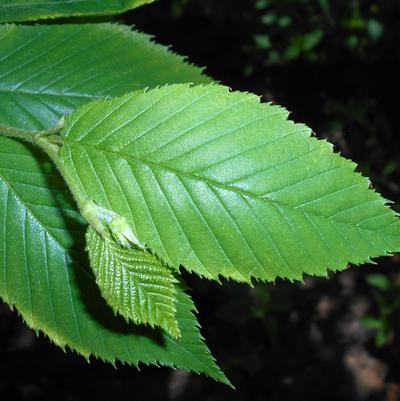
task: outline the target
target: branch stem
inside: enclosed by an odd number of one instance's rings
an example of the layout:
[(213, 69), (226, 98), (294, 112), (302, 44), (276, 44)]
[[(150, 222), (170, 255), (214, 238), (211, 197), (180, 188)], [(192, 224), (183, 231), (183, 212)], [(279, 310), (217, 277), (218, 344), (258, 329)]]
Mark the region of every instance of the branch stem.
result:
[(0, 126), (0, 136), (8, 137), (13, 138), (22, 139), (31, 143), (34, 143), (34, 137), (36, 133), (37, 132), (33, 132), (20, 129), (12, 128), (13, 127)]
[(63, 144), (63, 138), (59, 134), (64, 125), (64, 118), (61, 118), (57, 124), (47, 130), (39, 131), (30, 131), (9, 127), (4, 127), (0, 126), (0, 137), (2, 136), (24, 140), (38, 147), (45, 152), (55, 165), (69, 188), (76, 202), (81, 214), (94, 229), (105, 238), (111, 238), (111, 234), (122, 246), (128, 247), (132, 244), (144, 250), (144, 245), (138, 240), (125, 219), (112, 211), (100, 207), (87, 197), (84, 189), (74, 173), (67, 168), (60, 156), (60, 151)]

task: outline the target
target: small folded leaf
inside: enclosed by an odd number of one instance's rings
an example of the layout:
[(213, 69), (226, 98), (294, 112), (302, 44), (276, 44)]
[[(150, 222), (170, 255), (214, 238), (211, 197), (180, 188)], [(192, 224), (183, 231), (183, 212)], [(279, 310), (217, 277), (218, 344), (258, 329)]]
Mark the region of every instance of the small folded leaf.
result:
[(180, 266), (211, 279), (223, 276), (247, 283), (253, 278), (272, 281), (279, 277), (302, 280), (303, 274), (326, 275), (328, 270), (342, 270), (350, 263), (357, 264), (368, 262), (371, 258), (400, 250), (400, 219), (386, 204), (386, 200), (369, 188), (370, 182), (355, 171), (355, 164), (334, 153), (330, 144), (312, 137), (309, 127), (287, 120), (288, 112), (283, 108), (269, 104), (260, 104), (258, 96), (237, 92), (230, 93), (227, 88), (216, 85), (190, 87), (186, 85), (173, 85), (147, 91), (138, 91), (115, 99), (95, 101), (78, 109), (66, 119), (66, 125), (62, 132), (61, 159), (75, 176), (83, 194), (100, 206), (112, 210), (125, 218), (140, 242), (145, 244), (170, 266)]
[(148, 252), (139, 249), (123, 247), (111, 239), (105, 239), (92, 228), (89, 228), (86, 235), (87, 249), (91, 267), (95, 275), (97, 283), (104, 298), (116, 313), (120, 313), (125, 319), (130, 320), (137, 324), (147, 324), (152, 327), (159, 326), (174, 337), (180, 337), (180, 330), (176, 320), (175, 291), (174, 285), (177, 281), (173, 276), (170, 270), (153, 255)]
[(75, 16), (101, 16), (118, 14), (152, 2), (156, 0), (67, 0), (46, 0), (14, 0), (6, 1), (2, 0), (2, 4), (0, 4), (0, 22), (28, 21), (53, 18)]

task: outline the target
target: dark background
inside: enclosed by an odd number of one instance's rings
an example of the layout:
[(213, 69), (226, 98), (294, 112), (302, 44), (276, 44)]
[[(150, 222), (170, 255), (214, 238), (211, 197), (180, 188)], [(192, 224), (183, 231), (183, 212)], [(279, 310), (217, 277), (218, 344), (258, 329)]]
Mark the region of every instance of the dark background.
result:
[[(17, 314), (0, 304), (0, 399), (5, 400), (152, 400), (237, 400), (304, 401), (363, 400), (400, 401), (400, 259), (399, 255), (378, 260), (375, 266), (351, 267), (327, 280), (307, 277), (304, 284), (293, 284), (283, 281), (268, 285), (256, 284), (254, 288), (226, 282), (221, 286), (190, 276), (186, 277), (200, 312), (199, 319), (210, 347), (222, 367), (237, 388), (236, 392), (205, 377), (172, 370), (143, 367), (139, 373), (135, 368), (118, 365), (117, 369), (98, 361), (87, 362), (71, 352), (64, 353), (44, 338), (25, 328)], [(191, 62), (206, 67), (209, 75), (234, 89), (254, 92), (291, 110), (293, 119), (307, 124), (321, 137), (328, 138), (342, 154), (357, 162), (361, 171), (370, 177), (376, 190), (395, 202), (394, 208), (400, 210), (400, 147), (398, 143), (400, 107), (398, 84), (400, 69), (400, 1), (328, 0), (163, 0), (127, 14), (117, 19), (154, 35), (157, 41), (171, 46), (174, 51), (188, 56)]]

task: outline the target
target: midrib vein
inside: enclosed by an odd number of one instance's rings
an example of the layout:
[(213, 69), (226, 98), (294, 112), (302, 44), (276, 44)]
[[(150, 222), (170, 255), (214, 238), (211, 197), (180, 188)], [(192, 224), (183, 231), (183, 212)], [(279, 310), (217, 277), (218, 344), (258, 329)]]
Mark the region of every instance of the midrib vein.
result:
[(35, 220), (42, 229), (50, 236), (59, 247), (65, 251), (67, 251), (67, 250), (51, 232), (48, 227), (44, 225), (42, 221), (38, 217), (29, 205), (20, 197), (18, 193), (8, 179), (6, 179), (0, 172), (0, 180), (2, 180), (8, 187), (11, 191), (12, 193), (18, 201)]
[(39, 89), (35, 90), (31, 90), (16, 88), (18, 89), (9, 88), (5, 88), (0, 88), (0, 93), (19, 94), (34, 96), (42, 95), (45, 96), (52, 96), (61, 98), (64, 97), (80, 98), (91, 99), (104, 99), (106, 96), (98, 95), (83, 93), (74, 93), (64, 92), (42, 91)]
[[(143, 165), (147, 166), (151, 169), (161, 169), (171, 173), (179, 177), (186, 177), (191, 180), (202, 182), (212, 187), (215, 187), (227, 191), (234, 192), (243, 197), (269, 202), (273, 205), (277, 205), (286, 208), (305, 214), (323, 218), (343, 225), (353, 227), (363, 231), (367, 231), (376, 233), (381, 231), (381, 229), (376, 230), (369, 228), (356, 226), (361, 223), (354, 224), (336, 219), (334, 219), (330, 216), (328, 216), (304, 209), (305, 208), (300, 209), (281, 201), (274, 200), (269, 198), (264, 195), (258, 195), (252, 192), (244, 190), (241, 188), (231, 186), (227, 186), (222, 183), (200, 176), (181, 171), (175, 170), (162, 164), (158, 164), (138, 157), (133, 155), (127, 155), (101, 147), (95, 145), (82, 143), (70, 142), (66, 136), (63, 139), (65, 145), (71, 149), (74, 147), (79, 148), (83, 148), (89, 155), (91, 150), (95, 149), (105, 154), (111, 154), (121, 159), (132, 160)], [(397, 235), (393, 233), (387, 233), (386, 235), (396, 237)], [(393, 224), (400, 222), (394, 221)], [(363, 185), (361, 181), (359, 185)]]

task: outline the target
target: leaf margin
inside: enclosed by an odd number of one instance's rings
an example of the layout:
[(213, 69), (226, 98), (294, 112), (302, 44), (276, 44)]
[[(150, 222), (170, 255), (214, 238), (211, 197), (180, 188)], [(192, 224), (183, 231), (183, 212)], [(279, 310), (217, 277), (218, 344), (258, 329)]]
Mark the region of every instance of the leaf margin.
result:
[[(318, 146), (327, 155), (333, 160), (343, 164), (343, 169), (347, 171), (354, 179), (359, 181), (358, 185), (362, 185), (366, 193), (370, 196), (375, 197), (375, 202), (379, 202), (379, 207), (383, 207), (383, 211), (395, 219), (399, 214), (390, 209), (388, 200), (371, 188), (370, 180), (357, 171), (357, 165), (352, 161), (344, 158), (338, 153), (334, 152), (333, 145), (325, 140), (315, 138), (311, 129), (302, 124), (296, 124), (287, 119), (289, 114), (283, 107), (274, 105), (270, 103), (260, 103), (259, 97), (248, 93), (241, 93), (244, 97), (248, 97), (252, 103), (254, 107), (264, 108), (269, 107), (275, 111), (283, 115), (285, 124), (292, 124), (297, 127), (300, 135)], [(102, 105), (117, 105), (120, 101), (126, 106), (129, 102), (129, 98), (137, 97), (141, 99), (148, 94), (160, 90), (166, 90), (179, 87), (183, 90), (201, 90), (205, 88), (220, 88), (226, 95), (241, 92), (230, 92), (229, 88), (217, 84), (205, 85), (175, 84), (177, 85), (167, 85), (152, 89), (146, 89), (137, 91), (115, 98), (95, 101), (90, 103), (90, 106), (83, 106), (75, 112), (73, 117), (67, 117), (68, 121), (61, 134), (64, 142), (61, 152), (62, 157), (64, 161), (73, 159), (69, 150), (65, 150), (68, 146), (72, 149), (73, 146), (79, 146), (79, 142), (82, 138), (85, 139), (86, 131), (77, 140), (68, 144), (71, 140), (70, 135), (71, 129), (74, 130), (74, 124), (81, 119), (86, 123), (78, 122), (87, 125), (89, 117), (85, 115), (88, 110), (93, 114), (96, 108), (101, 109)], [(141, 235), (133, 224), (131, 228), (135, 230), (137, 237), (158, 255), (164, 262), (178, 269), (182, 265), (190, 272), (194, 272), (203, 277), (219, 281), (219, 275), (211, 276), (196, 268), (191, 268), (189, 264), (183, 259), (172, 261), (161, 252), (159, 247), (153, 245), (149, 240), (150, 237), (146, 238)], [(302, 271), (291, 276), (284, 276), (290, 280), (296, 280), (303, 281), (303, 274), (327, 276), (328, 271), (336, 271), (345, 269), (349, 264), (342, 262), (340, 266), (329, 266), (317, 272), (309, 271)], [(283, 277), (278, 275), (271, 279), (252, 276), (246, 277), (234, 276), (228, 276), (221, 273), (221, 277), (232, 278), (237, 281), (251, 283), (251, 279), (273, 281), (278, 277)], [(390, 248), (393, 247), (392, 252), (400, 251), (400, 242), (395, 243), (393, 238), (392, 245), (382, 250), (379, 254), (372, 254), (372, 257), (390, 255)], [(369, 256), (359, 256), (355, 259), (349, 261), (356, 265), (372, 261)], [(93, 197), (94, 193), (89, 189), (89, 193), (86, 191), (86, 196)], [(397, 223), (397, 227), (400, 227), (400, 219), (392, 222)], [(95, 146), (95, 140), (91, 138), (91, 142), (91, 146)], [(390, 234), (389, 232), (389, 236), (397, 237), (396, 233)], [(88, 180), (88, 176), (86, 176), (86, 190)], [(107, 117), (99, 121), (101, 124)], [(85, 192), (84, 184), (81, 189)], [(348, 224), (344, 223), (339, 220), (339, 224)], [(102, 207), (111, 207), (103, 204)], [(102, 204), (99, 199), (95, 200)], [(142, 162), (139, 157), (139, 164)], [(161, 161), (160, 163), (161, 168), (163, 168)], [(121, 213), (121, 209), (116, 212)], [(76, 131), (72, 136), (76, 135)], [(144, 164), (148, 163), (144, 160)]]
[[(18, 3), (14, 4), (0, 5), (0, 19), (0, 23), (13, 22), (25, 22), (73, 17), (96, 17), (117, 15), (144, 5), (152, 3), (157, 0), (124, 0), (123, 4), (110, 7), (99, 7), (96, 4), (96, 8), (91, 10), (89, 6), (93, 6), (89, 0), (81, 1), (75, 3), (84, 3), (84, 10), (76, 9), (73, 8), (77, 5), (72, 2), (54, 2), (54, 4), (47, 2), (42, 2), (35, 1), (30, 4), (24, 4)], [(72, 4), (72, 9), (68, 8), (69, 4)], [(9, 8), (7, 14), (5, 14), (5, 9)], [(45, 8), (49, 5), (49, 9)], [(1, 16), (3, 11), (3, 16)]]

